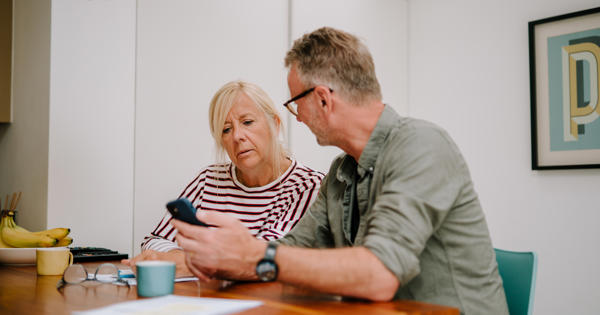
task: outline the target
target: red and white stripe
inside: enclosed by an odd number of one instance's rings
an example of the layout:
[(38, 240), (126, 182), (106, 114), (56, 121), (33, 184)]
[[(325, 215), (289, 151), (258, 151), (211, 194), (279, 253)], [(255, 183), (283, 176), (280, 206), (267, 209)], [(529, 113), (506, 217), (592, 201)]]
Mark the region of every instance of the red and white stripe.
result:
[[(189, 199), (198, 211), (216, 211), (229, 214), (240, 220), (256, 238), (267, 240), (279, 239), (291, 230), (315, 199), (318, 193), (324, 174), (307, 167), (292, 159), (292, 164), (285, 173), (272, 183), (259, 187), (246, 187), (237, 180), (232, 164), (218, 164), (209, 166), (201, 171), (193, 181), (189, 183), (180, 196)], [(170, 224), (171, 216), (167, 211), (165, 215), (151, 234), (146, 236), (142, 244), (142, 250), (149, 249), (159, 251), (167, 251), (179, 248), (174, 240), (177, 230)]]

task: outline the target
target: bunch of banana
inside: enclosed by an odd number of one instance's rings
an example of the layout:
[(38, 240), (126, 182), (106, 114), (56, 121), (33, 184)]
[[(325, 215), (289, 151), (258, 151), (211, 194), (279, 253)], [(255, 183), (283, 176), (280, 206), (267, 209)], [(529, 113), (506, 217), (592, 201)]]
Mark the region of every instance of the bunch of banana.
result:
[(73, 239), (68, 236), (70, 229), (68, 228), (56, 228), (35, 232), (31, 232), (22, 227), (17, 225), (14, 221), (14, 211), (3, 211), (0, 223), (0, 248), (15, 247), (42, 247), (63, 246), (67, 246), (72, 243)]

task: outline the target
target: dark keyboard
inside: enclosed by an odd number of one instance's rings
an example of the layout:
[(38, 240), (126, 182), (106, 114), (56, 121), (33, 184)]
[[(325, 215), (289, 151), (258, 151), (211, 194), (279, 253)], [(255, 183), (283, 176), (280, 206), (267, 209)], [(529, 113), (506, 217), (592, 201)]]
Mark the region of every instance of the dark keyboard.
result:
[(119, 260), (128, 258), (128, 254), (123, 254), (106, 248), (94, 247), (73, 247), (69, 249), (73, 255), (73, 263), (80, 262), (103, 261)]

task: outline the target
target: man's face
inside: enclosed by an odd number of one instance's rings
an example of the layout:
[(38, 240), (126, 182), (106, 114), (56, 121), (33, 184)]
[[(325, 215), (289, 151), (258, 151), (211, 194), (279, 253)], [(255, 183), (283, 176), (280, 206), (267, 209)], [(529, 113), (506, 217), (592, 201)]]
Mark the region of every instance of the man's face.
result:
[[(328, 138), (328, 134), (326, 129), (327, 125), (323, 115), (318, 96), (313, 91), (306, 96), (296, 101), (298, 114), (296, 117), (297, 121), (305, 123), (311, 131), (316, 137), (318, 144), (323, 146), (330, 145)], [(295, 96), (301, 93), (307, 89), (300, 81), (295, 66), (292, 66), (288, 75), (288, 85), (291, 96)]]

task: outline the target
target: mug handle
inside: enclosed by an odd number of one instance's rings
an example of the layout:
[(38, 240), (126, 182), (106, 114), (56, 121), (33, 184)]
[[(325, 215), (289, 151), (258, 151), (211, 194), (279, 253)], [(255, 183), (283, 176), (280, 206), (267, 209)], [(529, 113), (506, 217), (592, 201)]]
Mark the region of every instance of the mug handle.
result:
[(69, 266), (73, 264), (73, 255), (71, 251), (69, 249), (69, 264), (68, 264)]

